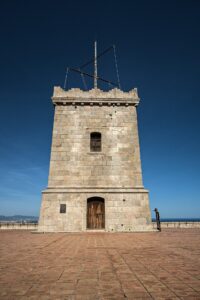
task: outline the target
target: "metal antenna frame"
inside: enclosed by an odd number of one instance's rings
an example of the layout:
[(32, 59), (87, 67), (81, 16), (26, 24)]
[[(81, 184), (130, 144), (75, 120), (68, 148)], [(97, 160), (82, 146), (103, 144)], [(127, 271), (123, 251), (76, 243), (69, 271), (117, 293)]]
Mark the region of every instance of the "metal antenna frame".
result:
[[(116, 54), (115, 45), (113, 45), (108, 48), (102, 52), (98, 55), (97, 54), (97, 43), (95, 40), (94, 45), (94, 58), (91, 60), (82, 65), (77, 69), (68, 67), (67, 70), (65, 79), (64, 88), (65, 89), (67, 81), (68, 75), (68, 73), (71, 69), (71, 71), (79, 73), (81, 75), (83, 82), (85, 88), (87, 88), (86, 81), (85, 83), (84, 75), (88, 76), (89, 77), (94, 78), (94, 88), (98, 88), (97, 87), (98, 80), (109, 84), (110, 85), (117, 86), (121, 89), (119, 74), (117, 63), (117, 59)], [(109, 80), (104, 79), (98, 76), (97, 69), (97, 59), (99, 58), (111, 50), (112, 48), (114, 52), (114, 54), (115, 64), (117, 76), (117, 80), (118, 82), (116, 83)], [(92, 63), (93, 63), (94, 63), (94, 75), (84, 72), (80, 69), (82, 69)]]
[(118, 84), (118, 85), (121, 90), (121, 87), (119, 73), (117, 60), (116, 51), (115, 45), (113, 45), (114, 56), (115, 62), (116, 71)]
[[(80, 74), (82, 74), (92, 78), (95, 78), (95, 76), (91, 74), (84, 72), (79, 69), (71, 68), (68, 69), (75, 72), (76, 72)], [(118, 86), (118, 83), (113, 82), (102, 78), (98, 76), (96, 77), (99, 81), (100, 80), (104, 82), (109, 83), (114, 86)]]
[[(112, 49), (113, 49), (113, 46), (111, 46), (105, 50), (98, 55), (97, 55), (96, 59), (98, 59), (102, 56), (108, 52)], [(79, 69), (82, 69), (90, 64), (94, 62), (94, 58), (89, 61), (80, 66)]]
[(94, 47), (94, 87), (96, 90), (97, 86), (97, 78), (98, 80), (97, 73), (97, 43), (95, 40)]

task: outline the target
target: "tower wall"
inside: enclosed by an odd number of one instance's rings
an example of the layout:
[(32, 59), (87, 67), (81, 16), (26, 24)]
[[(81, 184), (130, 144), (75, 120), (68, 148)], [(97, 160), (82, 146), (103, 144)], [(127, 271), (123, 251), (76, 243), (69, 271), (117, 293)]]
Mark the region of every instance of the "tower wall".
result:
[[(148, 192), (143, 188), (138, 133), (136, 105), (140, 102), (136, 90), (127, 93), (117, 90), (113, 90), (109, 92), (103, 92), (97, 89), (85, 92), (76, 89), (66, 92), (59, 88), (55, 88), (53, 99), (55, 106), (54, 123), (52, 141), (48, 187), (43, 193), (39, 224), (39, 231), (86, 231), (87, 199), (92, 196), (102, 197), (105, 202), (105, 231), (126, 231), (147, 230), (151, 229), (151, 218), (149, 206)], [(102, 148), (100, 152), (90, 152), (90, 136), (91, 132), (100, 132), (102, 137)], [(60, 214), (60, 204), (66, 204), (66, 214)]]
[[(81, 105), (75, 106), (71, 105), (63, 106), (55, 106), (55, 113), (50, 168), (48, 187), (116, 187), (143, 187), (142, 180), (137, 124), (136, 107), (132, 106), (117, 106)], [(102, 148), (101, 152), (90, 152), (90, 132), (101, 132), (102, 138)]]

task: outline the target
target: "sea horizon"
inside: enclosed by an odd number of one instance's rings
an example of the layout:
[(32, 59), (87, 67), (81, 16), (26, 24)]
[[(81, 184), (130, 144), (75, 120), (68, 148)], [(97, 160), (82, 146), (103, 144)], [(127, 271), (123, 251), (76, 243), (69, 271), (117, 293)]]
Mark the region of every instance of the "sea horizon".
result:
[[(189, 218), (160, 218), (160, 221), (163, 222), (200, 222), (200, 218), (191, 218), (187, 217)], [(154, 222), (157, 220), (154, 218), (152, 218), (152, 221)]]
[[(0, 222), (3, 221), (18, 221), (16, 222), (25, 221), (33, 221), (37, 222), (39, 219), (39, 217), (37, 216), (18, 215), (9, 215), (11, 216), (0, 215)], [(186, 217), (182, 218), (184, 217), (177, 218), (179, 217), (170, 217), (166, 218), (160, 218), (160, 221), (163, 222), (200, 222), (200, 217), (196, 218)], [(157, 221), (156, 220), (153, 216), (152, 221), (153, 222)]]

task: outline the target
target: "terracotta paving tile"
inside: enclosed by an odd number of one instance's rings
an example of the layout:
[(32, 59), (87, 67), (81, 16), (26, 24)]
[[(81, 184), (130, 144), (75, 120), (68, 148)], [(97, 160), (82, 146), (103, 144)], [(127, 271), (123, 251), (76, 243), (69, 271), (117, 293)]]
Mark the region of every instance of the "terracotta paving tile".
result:
[(166, 296), (158, 295), (154, 295), (153, 298), (155, 300), (170, 300), (181, 299), (179, 297), (175, 296)]
[(170, 299), (168, 300), (175, 299), (180, 299), (177, 295), (171, 292), (167, 293), (158, 293), (154, 292), (156, 293), (150, 293), (150, 295), (151, 295), (153, 299)]
[(196, 292), (192, 291), (194, 292), (192, 292), (178, 293), (178, 296), (182, 299), (200, 299), (200, 294)]
[(48, 299), (59, 300), (105, 300), (160, 299), (200, 299), (200, 248), (199, 229), (175, 230), (168, 229), (158, 233), (154, 232), (148, 233), (81, 233), (35, 234), (25, 231), (0, 231), (0, 299), (5, 300), (31, 299), (44, 300)]
[(137, 299), (152, 299), (151, 295), (149, 293), (145, 292), (127, 292), (124, 294), (127, 296), (123, 299), (130, 299), (128, 300)]
[(188, 283), (189, 286), (194, 290), (200, 293), (200, 284), (198, 283)]
[(77, 294), (74, 299), (77, 300), (99, 300), (99, 299), (98, 295), (94, 295), (94, 294), (89, 295)]
[(40, 294), (42, 295), (31, 295), (27, 296), (27, 295), (20, 298), (12, 298), (12, 300), (19, 300), (23, 299), (21, 300), (27, 300), (25, 299), (30, 300), (39, 300), (37, 299), (44, 300), (48, 300), (52, 299), (50, 295)]

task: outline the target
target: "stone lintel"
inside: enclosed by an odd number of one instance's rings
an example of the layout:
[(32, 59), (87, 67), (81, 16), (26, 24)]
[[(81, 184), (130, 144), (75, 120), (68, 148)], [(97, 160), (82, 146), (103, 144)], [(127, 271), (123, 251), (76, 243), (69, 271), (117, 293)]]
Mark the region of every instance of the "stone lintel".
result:
[(63, 90), (61, 87), (54, 87), (54, 91), (52, 99), (53, 104), (57, 105), (70, 105), (68, 104), (80, 105), (89, 104), (87, 105), (93, 104), (104, 105), (108, 104), (125, 105), (132, 105), (136, 106), (139, 104), (140, 98), (138, 97), (138, 93), (136, 88), (133, 89), (128, 92), (124, 92), (119, 89), (115, 88), (109, 91), (103, 91), (99, 89), (92, 89), (88, 91), (84, 91), (79, 89), (80, 88), (74, 88), (67, 91)]
[(41, 192), (44, 194), (45, 193), (90, 193), (94, 194), (103, 193), (141, 193), (148, 193), (149, 191), (143, 188), (144, 187), (128, 188), (102, 188), (104, 187), (98, 188), (77, 188), (73, 187), (65, 188), (56, 187), (54, 188), (47, 188)]

